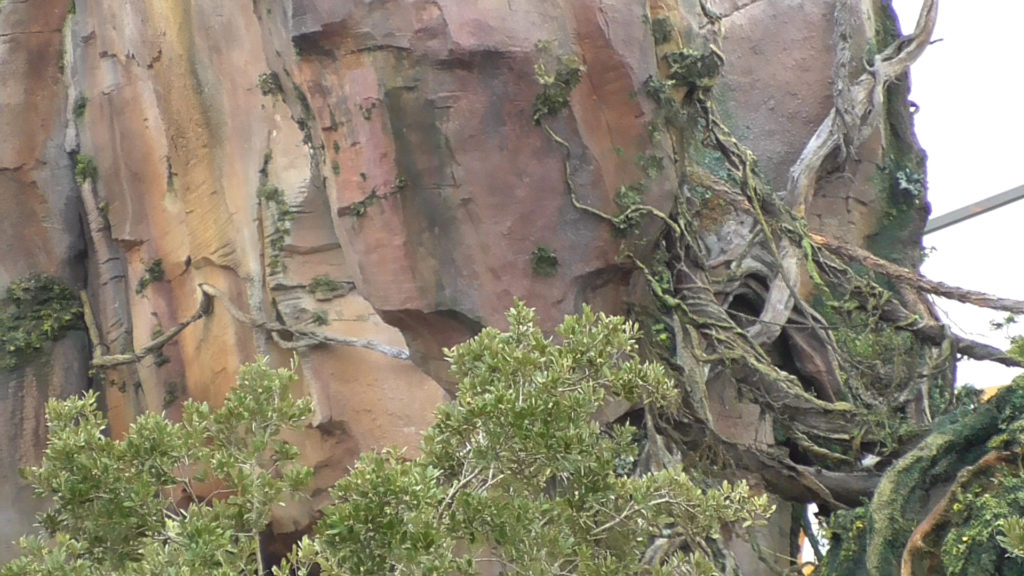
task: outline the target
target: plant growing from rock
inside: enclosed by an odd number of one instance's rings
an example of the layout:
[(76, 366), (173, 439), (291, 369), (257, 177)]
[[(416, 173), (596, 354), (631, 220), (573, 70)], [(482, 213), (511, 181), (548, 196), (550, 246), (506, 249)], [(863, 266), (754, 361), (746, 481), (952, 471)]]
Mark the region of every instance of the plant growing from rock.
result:
[(38, 273), (14, 281), (7, 287), (4, 298), (0, 300), (0, 368), (12, 369), (30, 360), (49, 342), (60, 340), (68, 331), (82, 327), (82, 308), (78, 297), (70, 288), (55, 278)]
[[(539, 124), (543, 118), (556, 115), (568, 107), (570, 102), (569, 98), (572, 91), (581, 81), (586, 68), (574, 54), (557, 58), (552, 72), (548, 69), (551, 64), (546, 64), (543, 60), (535, 65), (535, 72), (536, 78), (541, 87), (541, 91), (534, 99), (532, 116), (535, 123)], [(549, 46), (543, 44), (538, 47), (545, 56), (551, 51)]]
[(87, 181), (95, 183), (98, 176), (98, 170), (92, 157), (84, 154), (78, 154), (75, 159), (75, 179), (78, 184), (82, 185)]
[(144, 263), (144, 272), (136, 284), (135, 291), (137, 295), (142, 295), (149, 286), (157, 282), (162, 282), (165, 278), (165, 272), (163, 266), (162, 258), (156, 258), (152, 260)]
[(556, 253), (552, 250), (544, 246), (538, 246), (530, 255), (532, 271), (536, 276), (549, 277), (554, 276), (557, 272), (559, 261)]

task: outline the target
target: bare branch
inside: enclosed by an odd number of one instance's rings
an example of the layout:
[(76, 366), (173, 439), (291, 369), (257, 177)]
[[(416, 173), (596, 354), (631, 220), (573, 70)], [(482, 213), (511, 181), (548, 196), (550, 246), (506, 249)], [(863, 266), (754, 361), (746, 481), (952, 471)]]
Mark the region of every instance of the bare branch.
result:
[[(203, 294), (215, 298), (219, 298), (230, 315), (237, 321), (269, 331), (280, 346), (289, 349), (303, 348), (320, 344), (329, 344), (362, 348), (374, 351), (399, 360), (409, 360), (409, 354), (406, 350), (382, 344), (371, 340), (350, 338), (331, 335), (316, 331), (294, 328), (274, 322), (269, 322), (242, 312), (217, 288), (211, 284), (201, 283), (199, 287)], [(281, 336), (288, 336), (293, 340), (286, 340)]]
[(955, 287), (944, 283), (928, 279), (915, 272), (879, 258), (867, 251), (817, 234), (809, 234), (811, 241), (816, 244), (847, 260), (851, 260), (861, 264), (893, 281), (926, 293), (986, 308), (1017, 314), (1024, 314), (1024, 301), (994, 296), (982, 292)]
[(98, 331), (95, 324), (95, 320), (87, 294), (83, 291), (80, 296), (82, 301), (85, 319), (90, 337), (93, 341), (94, 346), (93, 357), (89, 364), (91, 368), (110, 368), (138, 362), (162, 349), (165, 345), (178, 336), (184, 329), (204, 316), (211, 304), (208, 300), (208, 296), (204, 294), (198, 310), (191, 316), (137, 351), (128, 354), (110, 355), (102, 355)]
[[(836, 104), (809, 141), (791, 170), (785, 198), (786, 204), (802, 217), (814, 193), (822, 165), (829, 154), (842, 147), (854, 149), (862, 144), (878, 122), (883, 108), (883, 92), (885, 85), (904, 72), (923, 52), (930, 41), (936, 21), (938, 0), (925, 0), (914, 32), (897, 40), (874, 58), (873, 65), (848, 87), (848, 78), (837, 78)], [(841, 60), (846, 57), (844, 46), (837, 46), (837, 58)], [(837, 28), (846, 25), (843, 14), (837, 14)], [(846, 66), (839, 62), (836, 69), (845, 70)], [(855, 119), (859, 125), (851, 125)]]
[(296, 349), (323, 344), (347, 346), (371, 350), (399, 360), (409, 360), (409, 354), (406, 350), (382, 344), (372, 340), (350, 338), (330, 335), (315, 331), (293, 328), (274, 322), (269, 322), (242, 312), (216, 287), (202, 282), (199, 286), (201, 296), (198, 308), (191, 316), (141, 348), (128, 354), (103, 355), (99, 333), (88, 297), (84, 291), (80, 294), (89, 336), (93, 343), (93, 357), (89, 365), (94, 368), (109, 368), (136, 363), (159, 351), (178, 336), (184, 329), (213, 312), (214, 298), (219, 298), (222, 304), (234, 319), (253, 327), (269, 331), (277, 344), (286, 349)]

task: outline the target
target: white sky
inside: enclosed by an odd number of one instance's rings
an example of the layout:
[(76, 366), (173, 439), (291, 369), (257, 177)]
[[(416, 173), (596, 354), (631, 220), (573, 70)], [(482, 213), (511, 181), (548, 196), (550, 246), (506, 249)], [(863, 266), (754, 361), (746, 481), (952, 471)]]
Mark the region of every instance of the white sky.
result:
[[(921, 108), (915, 118), (918, 138), (928, 154), (929, 197), (933, 217), (1024, 184), (1024, 147), (1020, 144), (1024, 131), (1024, 69), (1021, 24), (1024, 20), (1024, 0), (941, 0), (934, 40), (942, 40), (930, 46), (912, 69), (912, 98)], [(1024, 266), (1020, 241), (1024, 224), (1024, 200), (924, 237), (924, 244), (935, 249), (922, 268), (925, 275), (938, 281), (1024, 300)], [(954, 330), (969, 337), (1003, 347), (1008, 346), (1008, 334), (991, 330), (989, 323), (1007, 315), (943, 300), (936, 303), (950, 317)], [(990, 363), (961, 362), (957, 382), (983, 387), (1008, 383), (1019, 371)], [(892, 0), (905, 32), (913, 30), (922, 0)], [(1014, 333), (1024, 334), (1024, 317)]]

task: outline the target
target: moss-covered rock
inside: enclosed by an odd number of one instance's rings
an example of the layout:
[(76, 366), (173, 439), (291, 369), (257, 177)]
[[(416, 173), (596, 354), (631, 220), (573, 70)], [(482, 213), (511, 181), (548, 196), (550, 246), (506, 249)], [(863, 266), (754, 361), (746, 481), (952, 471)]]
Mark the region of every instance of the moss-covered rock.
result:
[(60, 340), (68, 331), (82, 326), (82, 311), (80, 301), (71, 288), (55, 278), (40, 274), (33, 274), (18, 280), (8, 286), (5, 296), (0, 302), (0, 368), (11, 370), (32, 359), (48, 342)]

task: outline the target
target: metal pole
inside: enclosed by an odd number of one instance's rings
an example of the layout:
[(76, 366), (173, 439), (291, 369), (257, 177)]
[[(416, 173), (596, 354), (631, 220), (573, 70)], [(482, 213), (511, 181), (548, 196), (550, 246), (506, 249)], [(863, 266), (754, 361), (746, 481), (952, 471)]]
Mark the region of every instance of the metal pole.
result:
[(1024, 198), (1024, 185), (1022, 185), (942, 215), (928, 220), (924, 229), (924, 234), (929, 234), (991, 211)]

